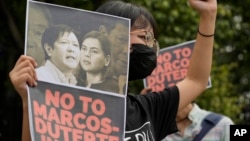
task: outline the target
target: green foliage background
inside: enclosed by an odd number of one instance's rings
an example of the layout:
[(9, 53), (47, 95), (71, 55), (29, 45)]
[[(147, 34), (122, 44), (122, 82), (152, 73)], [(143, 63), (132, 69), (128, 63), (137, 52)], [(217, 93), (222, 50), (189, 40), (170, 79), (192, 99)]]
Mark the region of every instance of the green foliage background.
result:
[[(224, 114), (232, 118), (236, 124), (250, 124), (250, 95), (249, 91), (250, 81), (250, 69), (249, 65), (250, 57), (250, 21), (250, 12), (249, 10), (250, 0), (218, 0), (218, 13), (216, 27), (213, 66), (211, 74), (212, 86), (197, 99), (197, 103), (203, 108)], [(8, 74), (15, 64), (16, 59), (24, 52), (25, 18), (26, 0), (0, 0), (1, 19), (0, 26), (1, 30), (0, 39), (0, 65), (1, 75), (0, 114), (0, 140), (12, 140), (10, 141), (20, 140), (21, 134), (22, 108), (20, 98), (11, 85), (9, 79)], [(140, 4), (148, 8), (153, 14), (158, 22), (160, 31), (159, 42), (161, 47), (165, 47), (195, 39), (199, 20), (197, 13), (188, 6), (187, 0), (126, 0), (126, 1)], [(39, 0), (41, 1), (61, 5), (89, 10), (95, 10), (105, 0)], [(138, 94), (143, 87), (141, 81), (136, 81), (129, 84), (132, 91)]]

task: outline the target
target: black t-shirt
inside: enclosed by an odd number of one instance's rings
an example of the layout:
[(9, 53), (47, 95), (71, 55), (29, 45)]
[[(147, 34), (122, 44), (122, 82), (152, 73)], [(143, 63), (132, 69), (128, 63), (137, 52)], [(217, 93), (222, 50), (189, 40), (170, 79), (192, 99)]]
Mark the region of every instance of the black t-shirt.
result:
[(174, 87), (164, 89), (163, 91), (156, 93), (151, 93), (143, 95), (127, 95), (127, 111), (126, 122), (125, 141), (159, 141), (167, 135), (177, 131), (177, 126), (175, 120), (178, 108), (179, 102), (179, 93), (178, 89), (175, 85)]

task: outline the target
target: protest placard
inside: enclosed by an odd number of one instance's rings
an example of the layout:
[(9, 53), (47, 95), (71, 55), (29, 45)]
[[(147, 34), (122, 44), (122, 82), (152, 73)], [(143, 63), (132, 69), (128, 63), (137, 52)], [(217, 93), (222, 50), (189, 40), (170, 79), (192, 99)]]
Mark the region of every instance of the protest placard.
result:
[[(172, 46), (164, 48), (159, 51), (159, 54), (157, 60), (157, 66), (152, 73), (148, 77), (143, 80), (144, 86), (144, 87), (148, 87), (152, 88), (152, 91), (160, 91), (164, 89), (165, 87), (169, 87), (175, 85), (180, 81), (183, 80), (186, 75), (193, 49), (195, 41), (196, 40), (191, 40), (193, 41), (189, 41)], [(207, 88), (211, 87), (211, 83), (209, 78), (209, 80)]]
[[(29, 123), (31, 131), (31, 137), (33, 141), (62, 141), (89, 140), (116, 141), (123, 140), (125, 135), (125, 120), (126, 114), (125, 110), (128, 72), (130, 19), (128, 19), (95, 12), (36, 1), (28, 0), (27, 3), (26, 36), (25, 45), (25, 55), (31, 56), (37, 61), (38, 65), (36, 72), (38, 79), (38, 85), (35, 87), (28, 87), (29, 113)], [(120, 44), (124, 51), (121, 55), (116, 51), (118, 47), (112, 43), (114, 36), (108, 36), (114, 30), (121, 32), (121, 28), (115, 29), (116, 26), (123, 27), (121, 37), (124, 44)], [(120, 56), (125, 57), (122, 58), (123, 72), (116, 71), (114, 67)], [(121, 64), (121, 61), (117, 63)]]
[(109, 93), (105, 92), (100, 93), (93, 90), (81, 88), (77, 88), (61, 85), (55, 84), (39, 81), (38, 86), (33, 88), (29, 88), (29, 108), (30, 106), (29, 113), (32, 140), (37, 141), (50, 141), (54, 140), (61, 141), (69, 141), (82, 140), (86, 141), (90, 140), (93, 141), (97, 140), (110, 141), (119, 141), (123, 140), (124, 136), (125, 114), (125, 105), (123, 96), (110, 95)]

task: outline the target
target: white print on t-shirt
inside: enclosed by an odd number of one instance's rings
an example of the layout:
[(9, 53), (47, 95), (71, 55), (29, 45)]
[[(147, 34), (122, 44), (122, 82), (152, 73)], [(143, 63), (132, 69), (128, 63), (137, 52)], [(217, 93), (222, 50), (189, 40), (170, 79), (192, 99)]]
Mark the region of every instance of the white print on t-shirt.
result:
[(128, 131), (125, 132), (125, 141), (155, 141), (155, 140), (151, 131), (150, 124), (151, 126), (150, 122), (147, 122), (139, 128), (134, 130)]

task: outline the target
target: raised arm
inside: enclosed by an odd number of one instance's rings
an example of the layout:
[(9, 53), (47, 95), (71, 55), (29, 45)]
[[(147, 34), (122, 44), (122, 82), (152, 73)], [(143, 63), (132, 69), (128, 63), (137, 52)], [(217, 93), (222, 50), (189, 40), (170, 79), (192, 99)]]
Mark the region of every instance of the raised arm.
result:
[(215, 31), (216, 16), (217, 12), (217, 1), (215, 0), (189, 0), (189, 3), (192, 8), (199, 12), (200, 18), (200, 22), (198, 28), (196, 41), (191, 59), (186, 77), (184, 80), (177, 84), (178, 90), (179, 88), (180, 96), (179, 109), (180, 109), (184, 108), (187, 104), (191, 102), (201, 94), (206, 88), (211, 69), (212, 63), (213, 46), (214, 42), (214, 37), (213, 35)]
[(31, 57), (23, 55), (18, 59), (14, 67), (9, 74), (10, 79), (17, 92), (18, 92), (22, 99), (23, 109), (22, 137), (22, 141), (31, 141), (29, 125), (28, 110), (27, 86), (27, 84), (31, 86), (36, 86), (36, 79), (37, 81), (35, 70), (36, 64), (35, 60)]

